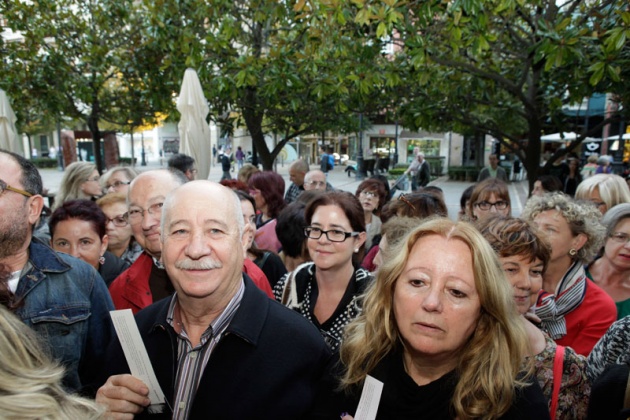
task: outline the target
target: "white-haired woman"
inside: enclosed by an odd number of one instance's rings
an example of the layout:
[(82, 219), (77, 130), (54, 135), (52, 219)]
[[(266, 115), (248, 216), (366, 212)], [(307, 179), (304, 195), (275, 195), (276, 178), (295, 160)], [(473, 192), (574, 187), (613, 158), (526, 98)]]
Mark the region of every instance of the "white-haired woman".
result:
[(580, 182), (576, 190), (575, 198), (579, 200), (585, 200), (593, 202), (597, 207), (602, 215), (619, 203), (630, 203), (630, 190), (625, 180), (620, 176), (613, 174), (596, 174)]
[(602, 223), (606, 228), (606, 237), (601, 257), (592, 262), (587, 268), (587, 275), (613, 299), (617, 307), (617, 320), (630, 314), (630, 203), (623, 203), (617, 205), (608, 211), (602, 219)]

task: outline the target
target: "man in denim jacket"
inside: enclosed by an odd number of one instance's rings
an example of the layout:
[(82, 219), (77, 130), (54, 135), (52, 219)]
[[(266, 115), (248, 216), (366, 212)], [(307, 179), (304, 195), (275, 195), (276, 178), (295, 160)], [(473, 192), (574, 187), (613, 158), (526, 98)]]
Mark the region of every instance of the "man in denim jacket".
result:
[(0, 263), (12, 273), (7, 286), (11, 293), (9, 305), (20, 318), (37, 332), (53, 358), (61, 363), (66, 369), (64, 384), (70, 391), (94, 392), (93, 386), (100, 381), (97, 374), (102, 367), (106, 349), (112, 334), (109, 312), (113, 306), (104, 282), (98, 273), (85, 262), (65, 254), (55, 252), (46, 245), (32, 238), (33, 228), (40, 218), (43, 205), (41, 177), (35, 165), (18, 155), (0, 150)]

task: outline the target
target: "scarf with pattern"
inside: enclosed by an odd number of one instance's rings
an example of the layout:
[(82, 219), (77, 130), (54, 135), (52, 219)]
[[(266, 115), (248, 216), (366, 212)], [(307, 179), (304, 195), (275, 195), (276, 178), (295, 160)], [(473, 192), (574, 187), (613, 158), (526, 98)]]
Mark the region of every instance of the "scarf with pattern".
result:
[(536, 307), (536, 315), (542, 320), (542, 329), (545, 331), (555, 340), (562, 338), (567, 334), (566, 323), (564, 316), (577, 308), (582, 302), (584, 298), (586, 289), (586, 277), (584, 269), (580, 262), (576, 260), (564, 275), (558, 286), (556, 295), (544, 291), (539, 295)]

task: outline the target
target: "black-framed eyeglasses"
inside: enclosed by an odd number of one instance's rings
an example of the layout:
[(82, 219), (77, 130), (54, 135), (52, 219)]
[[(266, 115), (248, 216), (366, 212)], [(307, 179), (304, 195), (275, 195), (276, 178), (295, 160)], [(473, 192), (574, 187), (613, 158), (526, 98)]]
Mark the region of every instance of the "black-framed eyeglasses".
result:
[(483, 211), (487, 211), (491, 209), (493, 206), (498, 210), (504, 210), (508, 207), (508, 203), (507, 201), (499, 200), (501, 201), (492, 202), (484, 201), (476, 203), (475, 204), (476, 207)]
[(330, 242), (343, 242), (349, 237), (354, 237), (359, 235), (359, 232), (347, 232), (337, 229), (333, 229), (326, 231), (316, 227), (309, 226), (304, 229), (305, 236), (311, 239), (319, 239), (324, 233)]
[(0, 179), (0, 196), (5, 190), (9, 190), (22, 195), (26, 197), (31, 197), (34, 195), (33, 194), (21, 189), (16, 188), (9, 185), (4, 181)]
[(105, 186), (105, 189), (113, 188), (116, 189), (124, 185), (129, 185), (130, 183), (130, 181), (116, 181), (113, 183)]
[(113, 222), (114, 226), (120, 227), (124, 227), (128, 225), (128, 220), (125, 216), (124, 214), (122, 215), (118, 215), (113, 218), (106, 217), (106, 226), (109, 222)]

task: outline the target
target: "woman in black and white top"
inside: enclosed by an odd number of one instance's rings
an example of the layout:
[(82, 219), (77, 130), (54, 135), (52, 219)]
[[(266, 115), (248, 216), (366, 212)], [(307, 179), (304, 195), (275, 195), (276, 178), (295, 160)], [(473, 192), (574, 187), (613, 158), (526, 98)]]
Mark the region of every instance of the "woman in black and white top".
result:
[(309, 203), (305, 212), (307, 226), (304, 231), (307, 238), (307, 246), (312, 262), (303, 264), (280, 280), (274, 288), (275, 298), (286, 306), (299, 312), (313, 323), (320, 331), (331, 349), (336, 350), (341, 342), (344, 327), (361, 312), (361, 304), (359, 298), (372, 278), (368, 271), (358, 267), (363, 255), (366, 236), (364, 214), (363, 209), (358, 199), (348, 192), (335, 191), (320, 195)]

